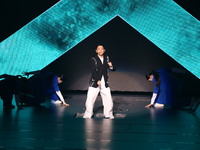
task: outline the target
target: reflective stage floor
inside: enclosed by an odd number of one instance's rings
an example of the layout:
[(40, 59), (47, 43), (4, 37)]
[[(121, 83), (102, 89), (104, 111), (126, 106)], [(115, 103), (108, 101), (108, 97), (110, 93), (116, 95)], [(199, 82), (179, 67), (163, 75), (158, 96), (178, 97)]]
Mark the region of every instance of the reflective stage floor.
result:
[(122, 95), (113, 94), (115, 119), (104, 119), (101, 114), (102, 112), (102, 104), (100, 96), (97, 100), (94, 109), (96, 116), (91, 119), (84, 119), (80, 116), (84, 111), (84, 105), (86, 97), (86, 94), (65, 94), (67, 101), (70, 105), (69, 107), (51, 104), (48, 102), (44, 103), (41, 107), (29, 107), (27, 106), (20, 110), (16, 108), (9, 111), (2, 110), (2, 101), (0, 101), (0, 150), (41, 150), (91, 150), (95, 149), (110, 150), (161, 150), (200, 150), (200, 108), (198, 108), (196, 114), (190, 113), (185, 110), (155, 109), (155, 108), (146, 109), (144, 106), (149, 103), (150, 97), (148, 96)]

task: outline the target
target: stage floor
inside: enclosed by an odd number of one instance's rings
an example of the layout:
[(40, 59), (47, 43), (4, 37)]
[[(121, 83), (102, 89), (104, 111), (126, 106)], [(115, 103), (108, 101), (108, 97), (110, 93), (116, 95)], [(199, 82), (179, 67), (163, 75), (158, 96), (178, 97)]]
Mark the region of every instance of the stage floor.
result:
[(28, 150), (32, 149), (37, 150), (92, 150), (96, 149), (109, 150), (146, 150), (144, 149), (153, 150), (200, 150), (200, 110), (198, 107), (196, 114), (190, 113), (185, 110), (157, 109), (153, 108), (147, 109), (144, 106), (149, 103), (150, 98), (149, 96), (125, 95), (113, 94), (115, 119), (104, 119), (102, 116), (102, 104), (100, 96), (97, 99), (94, 110), (96, 115), (91, 119), (83, 119), (81, 116), (84, 111), (84, 105), (86, 97), (86, 94), (65, 94), (67, 101), (70, 105), (69, 107), (54, 105), (49, 102), (44, 103), (41, 107), (33, 107), (27, 106), (20, 110), (15, 109), (8, 111), (3, 110), (2, 105), (2, 101), (0, 101), (0, 150)]

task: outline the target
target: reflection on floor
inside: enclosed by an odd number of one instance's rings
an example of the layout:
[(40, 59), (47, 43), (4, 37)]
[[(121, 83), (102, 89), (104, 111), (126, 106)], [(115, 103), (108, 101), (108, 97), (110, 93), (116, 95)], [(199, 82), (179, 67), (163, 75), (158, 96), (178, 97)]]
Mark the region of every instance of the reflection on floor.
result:
[[(32, 149), (37, 150), (41, 149), (46, 150), (83, 150), (90, 149), (117, 150), (144, 150), (142, 149), (155, 150), (196, 150), (200, 148), (200, 109), (198, 109), (196, 115), (183, 110), (157, 109), (145, 109), (144, 106), (149, 103), (150, 97), (146, 96), (120, 95), (113, 95), (114, 103), (114, 109), (115, 115), (118, 114), (124, 115), (124, 117), (112, 119), (105, 119), (102, 117), (97, 117), (90, 119), (84, 119), (81, 117), (77, 117), (77, 113), (83, 113), (86, 94), (68, 94), (66, 97), (70, 107), (66, 107), (58, 105), (54, 105), (47, 102), (40, 107), (35, 108), (26, 106), (21, 110), (14, 109), (10, 111), (0, 110), (0, 150), (10, 150), (15, 149), (24, 150), (28, 150)], [(94, 107), (95, 114), (102, 114), (102, 104), (101, 99), (99, 96)], [(0, 101), (0, 108), (2, 108), (2, 101)]]

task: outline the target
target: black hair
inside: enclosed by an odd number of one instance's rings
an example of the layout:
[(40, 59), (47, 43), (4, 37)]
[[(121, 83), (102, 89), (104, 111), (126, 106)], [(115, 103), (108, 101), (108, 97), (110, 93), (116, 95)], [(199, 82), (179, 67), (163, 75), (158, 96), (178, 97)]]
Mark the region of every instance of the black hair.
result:
[(103, 47), (105, 46), (101, 43), (96, 45), (96, 50), (98, 46), (103, 46)]
[(157, 87), (160, 86), (160, 82), (161, 83), (159, 74), (155, 71), (154, 70), (152, 71), (147, 74), (145, 75), (147, 76), (145, 76), (148, 81), (150, 77), (152, 75), (153, 75), (156, 81), (156, 85)]
[(62, 73), (57, 75), (60, 79), (61, 80), (63, 81), (64, 79), (64, 75)]

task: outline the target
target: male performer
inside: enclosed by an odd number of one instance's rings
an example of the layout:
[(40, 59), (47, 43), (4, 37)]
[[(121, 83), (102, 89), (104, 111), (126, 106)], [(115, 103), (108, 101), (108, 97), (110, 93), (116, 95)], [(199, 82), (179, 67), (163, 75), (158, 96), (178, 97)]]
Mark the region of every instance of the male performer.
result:
[(95, 101), (99, 93), (100, 92), (102, 99), (104, 108), (103, 112), (106, 119), (112, 119), (114, 118), (113, 113), (113, 103), (111, 95), (111, 92), (108, 83), (108, 68), (114, 71), (114, 68), (112, 64), (109, 60), (109, 57), (104, 55), (105, 51), (103, 45), (98, 45), (96, 49), (96, 51), (97, 55), (91, 58), (91, 62), (92, 74), (90, 81), (90, 83), (87, 95), (87, 99), (85, 104), (86, 108), (83, 118), (91, 118), (93, 114), (93, 109)]

